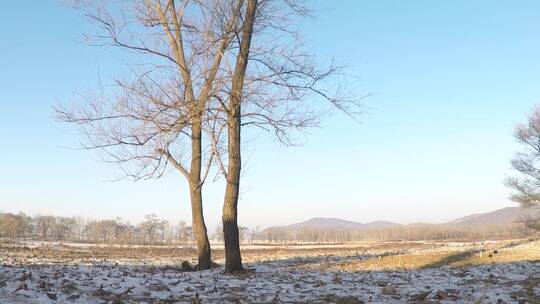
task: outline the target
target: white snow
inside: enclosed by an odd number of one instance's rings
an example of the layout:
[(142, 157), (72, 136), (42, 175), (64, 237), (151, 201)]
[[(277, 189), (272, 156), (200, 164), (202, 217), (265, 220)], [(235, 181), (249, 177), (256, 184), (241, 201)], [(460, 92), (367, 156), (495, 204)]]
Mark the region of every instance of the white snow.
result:
[(128, 260), (86, 259), (58, 260), (40, 257), (22, 257), (8, 256), (0, 257), (0, 303), (192, 303), (197, 296), (202, 303), (401, 303), (409, 301), (429, 301), (444, 303), (476, 303), (518, 303), (540, 299), (539, 289), (540, 263), (532, 262), (503, 263), (459, 268), (443, 267), (430, 269), (381, 271), (357, 271), (353, 272), (333, 271), (316, 267), (302, 267), (307, 264), (320, 266), (327, 262), (334, 263), (347, 260), (368, 258), (367, 254), (358, 256), (298, 257), (246, 264), (253, 271), (232, 275), (223, 273), (223, 268), (197, 272), (182, 272), (176, 261), (163, 259), (155, 262)]

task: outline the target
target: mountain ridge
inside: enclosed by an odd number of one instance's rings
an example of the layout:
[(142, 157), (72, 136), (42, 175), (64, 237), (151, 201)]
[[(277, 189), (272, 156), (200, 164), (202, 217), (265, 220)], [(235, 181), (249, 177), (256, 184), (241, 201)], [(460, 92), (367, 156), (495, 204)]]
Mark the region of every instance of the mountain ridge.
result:
[(361, 229), (371, 227), (381, 227), (386, 226), (399, 225), (399, 224), (386, 221), (376, 221), (365, 223), (363, 223), (337, 218), (315, 217), (302, 222), (290, 224), (282, 227), (287, 228), (303, 228), (307, 227), (320, 228), (335, 228), (337, 227), (342, 228), (346, 228)]
[(519, 207), (505, 207), (496, 210), (482, 213), (476, 213), (455, 219), (448, 222), (433, 224), (423, 223), (405, 224), (401, 224), (388, 221), (380, 220), (364, 223), (337, 218), (328, 217), (316, 217), (300, 222), (282, 226), (274, 226), (266, 228), (262, 231), (267, 231), (275, 229), (282, 230), (321, 229), (336, 230), (363, 230), (380, 229), (394, 227), (416, 226), (423, 225), (435, 225), (470, 226), (498, 225), (509, 224), (515, 222), (524, 217), (537, 215), (540, 211), (540, 207), (523, 208)]

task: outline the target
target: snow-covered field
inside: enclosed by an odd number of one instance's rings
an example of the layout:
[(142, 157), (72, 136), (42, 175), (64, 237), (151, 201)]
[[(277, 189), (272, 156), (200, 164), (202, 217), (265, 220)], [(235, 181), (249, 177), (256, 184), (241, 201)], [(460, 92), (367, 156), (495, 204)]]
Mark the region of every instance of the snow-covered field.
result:
[[(135, 248), (131, 251), (100, 247), (48, 246), (44, 244), (33, 248), (21, 246), (0, 245), (0, 303), (339, 303), (343, 304), (366, 303), (540, 303), (540, 246), (540, 242), (517, 242), (467, 243), (450, 245), (429, 243), (399, 244), (367, 244), (363, 245), (301, 249), (276, 248), (270, 249), (250, 248), (243, 251), (249, 270), (244, 273), (232, 275), (224, 274), (222, 267), (200, 272), (186, 272), (181, 270), (181, 262), (191, 256), (193, 252), (176, 248)], [(222, 253), (216, 251), (216, 261), (221, 262)], [(408, 264), (404, 260), (417, 261)]]

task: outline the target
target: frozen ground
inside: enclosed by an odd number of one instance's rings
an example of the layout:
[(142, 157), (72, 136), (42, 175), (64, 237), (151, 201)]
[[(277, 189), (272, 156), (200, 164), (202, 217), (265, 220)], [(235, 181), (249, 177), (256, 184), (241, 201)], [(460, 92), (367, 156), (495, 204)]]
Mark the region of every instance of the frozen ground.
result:
[[(299, 249), (246, 249), (245, 254), (250, 270), (241, 274), (225, 275), (222, 268), (199, 272), (182, 272), (180, 266), (181, 256), (192, 252), (172, 248), (162, 250), (139, 248), (135, 251), (106, 251), (96, 248), (50, 247), (44, 246), (35, 248), (4, 246), (0, 247), (0, 303), (339, 303), (343, 304), (366, 303), (540, 303), (540, 272), (539, 243), (506, 243), (484, 244), (395, 244), (380, 246), (376, 244), (348, 248)], [(403, 260), (427, 261), (422, 264), (405, 264)]]

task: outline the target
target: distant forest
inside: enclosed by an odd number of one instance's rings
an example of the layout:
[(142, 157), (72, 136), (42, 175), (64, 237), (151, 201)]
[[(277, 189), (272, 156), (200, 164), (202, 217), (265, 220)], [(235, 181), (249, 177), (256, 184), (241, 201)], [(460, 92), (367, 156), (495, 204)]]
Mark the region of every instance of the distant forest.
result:
[[(132, 224), (121, 219), (95, 220), (89, 220), (79, 217), (63, 217), (44, 215), (32, 217), (24, 214), (0, 213), (0, 236), (4, 241), (15, 240), (62, 241), (103, 244), (146, 245), (177, 245), (194, 243), (193, 229), (184, 222), (173, 223), (159, 218), (155, 215), (147, 215), (144, 221), (136, 224)], [(240, 226), (240, 241), (245, 244), (258, 243), (297, 243), (302, 242), (325, 243), (343, 243), (359, 241), (412, 241), (435, 240), (473, 240), (518, 237), (526, 237), (535, 231), (519, 222), (511, 223), (483, 225), (423, 224), (400, 225), (375, 229), (357, 229), (319, 228), (307, 227), (296, 229), (289, 229), (282, 227), (269, 228), (262, 231)], [(223, 235), (220, 224), (217, 229), (212, 235), (213, 242), (223, 242)]]
[[(0, 213), (0, 238), (9, 239), (47, 241), (64, 241), (106, 244), (149, 245), (182, 244), (194, 243), (193, 231), (192, 226), (188, 226), (182, 221), (173, 224), (152, 214), (146, 216), (144, 221), (136, 224), (132, 224), (119, 218), (103, 220), (90, 220), (79, 217), (64, 217), (45, 215), (41, 215), (33, 217), (24, 214)], [(243, 241), (253, 241), (253, 237), (257, 232), (241, 226), (239, 230)], [(214, 234), (215, 241), (220, 242), (224, 241), (220, 226)]]
[(421, 224), (401, 225), (376, 229), (338, 229), (306, 228), (295, 230), (290, 230), (277, 228), (273, 228), (262, 231), (259, 235), (260, 239), (274, 243), (306, 242), (329, 243), (343, 243), (359, 241), (425, 241), (448, 240), (481, 240), (505, 238), (516, 238), (525, 237), (530, 235), (534, 232), (520, 223), (498, 225), (466, 226), (446, 224)]

